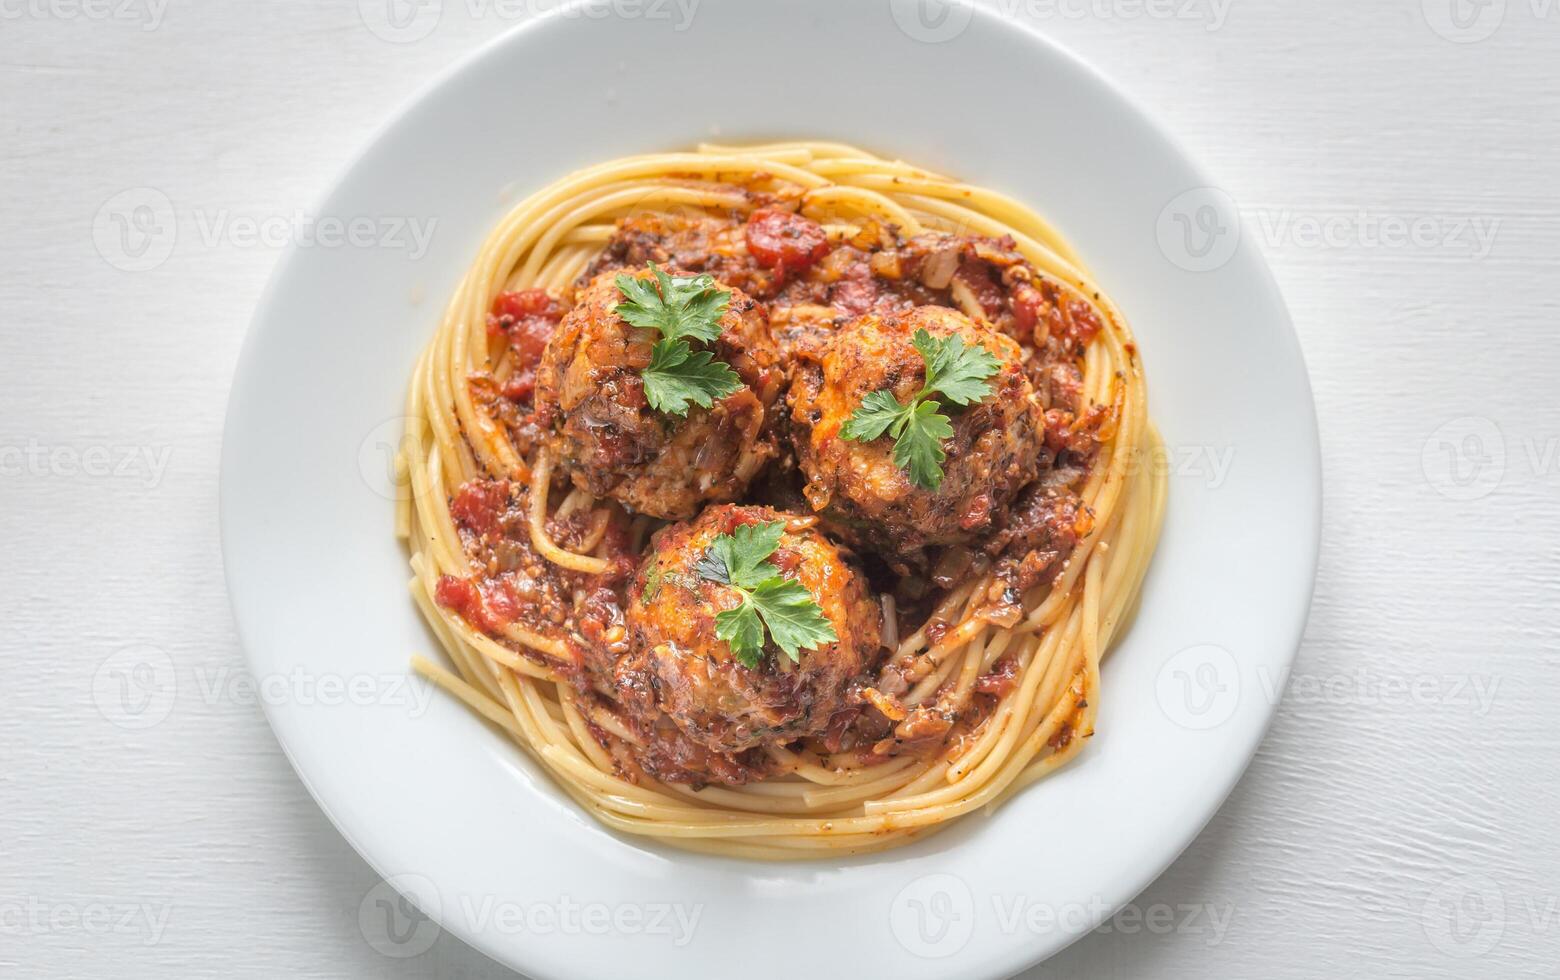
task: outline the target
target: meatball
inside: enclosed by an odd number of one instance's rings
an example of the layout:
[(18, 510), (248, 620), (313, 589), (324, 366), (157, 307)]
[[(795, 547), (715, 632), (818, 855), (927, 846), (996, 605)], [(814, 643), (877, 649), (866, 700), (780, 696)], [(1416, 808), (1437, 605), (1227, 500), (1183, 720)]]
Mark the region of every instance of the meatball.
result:
[[(881, 614), (862, 575), (848, 564), (837, 547), (803, 521), (766, 507), (723, 505), (710, 507), (695, 521), (672, 525), (660, 531), (629, 588), (627, 614), (630, 650), (618, 663), (616, 684), (621, 701), (647, 725), (669, 717), (688, 739), (716, 753), (733, 753), (825, 732), (836, 715), (853, 707), (848, 698), (851, 683), (872, 667), (880, 652)], [(787, 527), (769, 560), (784, 577), (800, 583), (819, 605), (838, 639), (814, 649), (802, 649), (795, 664), (770, 641), (757, 667), (744, 667), (716, 634), (716, 614), (741, 605), (741, 597), (733, 588), (701, 576), (698, 566), (716, 537), (746, 525), (786, 520)]]
[[(816, 349), (799, 348), (790, 393), (793, 442), (809, 505), (844, 539), (899, 558), (915, 558), (926, 546), (971, 543), (1001, 526), (1005, 510), (1021, 487), (1034, 480), (1044, 466), (1044, 411), (1023, 368), (1019, 344), (1006, 335), (945, 307), (923, 306), (899, 313), (867, 314), (852, 320)], [(920, 328), (939, 338), (958, 333), (967, 345), (981, 345), (1001, 362), (998, 371), (986, 380), (993, 392), (980, 402), (964, 407), (944, 404), (941, 410), (950, 420), (954, 434), (941, 443), (947, 455), (942, 482), (935, 491), (916, 485), (892, 458), (895, 440), (889, 434), (868, 442), (842, 440), (839, 431), (870, 393), (885, 389), (905, 405), (923, 388), (926, 365), (911, 340)]]
[(663, 519), (689, 518), (706, 502), (735, 500), (776, 449), (767, 424), (784, 382), (764, 308), (742, 292), (733, 288), (712, 353), (735, 371), (744, 386), (707, 409), (691, 405), (685, 418), (657, 412), (646, 402), (641, 375), (659, 335), (655, 330), (631, 326), (613, 311), (624, 299), (614, 282), (619, 273), (652, 280), (650, 269), (624, 273), (609, 272), (596, 276), (580, 291), (576, 305), (565, 315), (543, 352), (536, 388), (537, 418), (548, 431), (547, 444), (575, 484), (596, 496), (616, 499), (634, 511)]

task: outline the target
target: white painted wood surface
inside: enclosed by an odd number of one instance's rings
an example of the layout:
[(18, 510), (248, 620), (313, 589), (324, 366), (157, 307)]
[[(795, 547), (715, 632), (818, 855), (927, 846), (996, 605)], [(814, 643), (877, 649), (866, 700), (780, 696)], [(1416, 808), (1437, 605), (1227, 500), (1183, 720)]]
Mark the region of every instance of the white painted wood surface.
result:
[[(1269, 0), (1005, 2), (1101, 67), (1181, 136), (1253, 222), (1292, 308), (1316, 388), (1326, 464), (1325, 535), (1314, 611), (1288, 696), (1251, 770), (1201, 838), (1137, 903), (1157, 929), (1126, 918), (1033, 973), (1049, 977), (1560, 976), (1560, 233), (1560, 4), (1536, 0), (1273, 1)], [(7, 556), (0, 574), (0, 976), (495, 977), (511, 975), (446, 935), (418, 957), (387, 958), (364, 940), (357, 912), (377, 878), (317, 812), (245, 691), (217, 544), (216, 477), (226, 392), (250, 312), (278, 252), (238, 229), (306, 208), (390, 110), (439, 69), (511, 24), (500, 6), (447, 0), (436, 28), (411, 44), (384, 41), (382, 0), (322, 4), (99, 0), (0, 0), (0, 534)], [(173, 665), (180, 691), (160, 725), (127, 731), (98, 709), (122, 649), (153, 647)], [(178, 216), (179, 237), (167, 260), (141, 273), (119, 245), (104, 202), (134, 187), (162, 191)]]

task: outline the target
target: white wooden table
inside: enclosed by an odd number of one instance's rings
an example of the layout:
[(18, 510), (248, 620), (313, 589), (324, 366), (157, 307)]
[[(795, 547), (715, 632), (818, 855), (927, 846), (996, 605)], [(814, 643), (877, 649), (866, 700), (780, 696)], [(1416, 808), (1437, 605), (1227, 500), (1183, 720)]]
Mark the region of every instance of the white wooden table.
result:
[[(1187, 142), (1252, 221), (1291, 305), (1314, 381), (1326, 459), (1325, 534), (1314, 610), (1286, 702), (1251, 770), (1201, 838), (1124, 916), (1034, 973), (1059, 977), (1560, 976), (1560, 288), (1560, 3), (1537, 0), (1294, 0), (1009, 0), (1005, 4), (1101, 66)], [(224, 592), (217, 533), (216, 478), (226, 392), (247, 322), (287, 228), (391, 109), (439, 69), (512, 24), (514, 11), (477, 0), (445, 0), (439, 22), (386, 20), (385, 0), (320, 4), (105, 0), (0, 0), (0, 542), (0, 976), (495, 977), (510, 975), (446, 934), (417, 957), (385, 957), (360, 927), (359, 909), (378, 879), (322, 817), (289, 767), (248, 690)], [(177, 698), (149, 708), (158, 725), (106, 710), (131, 663), (162, 663), (177, 676)], [(176, 214), (177, 240), (125, 247), (163, 204)]]

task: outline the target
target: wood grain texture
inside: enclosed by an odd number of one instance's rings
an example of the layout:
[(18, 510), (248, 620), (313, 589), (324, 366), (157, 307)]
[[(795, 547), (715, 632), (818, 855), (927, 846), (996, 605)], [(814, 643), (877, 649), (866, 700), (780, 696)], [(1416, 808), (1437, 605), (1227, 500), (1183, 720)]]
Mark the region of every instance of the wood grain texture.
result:
[[(1289, 301), (1313, 376), (1326, 459), (1325, 532), (1314, 610), (1288, 695), (1250, 771), (1195, 845), (1135, 903), (1227, 915), (1222, 932), (1179, 911), (1168, 935), (1117, 922), (1033, 972), (1047, 978), (1560, 976), (1560, 396), (1560, 167), (1560, 4), (1511, 0), (1489, 38), (1458, 44), (1430, 28), (1439, 0), (1287, 2), (1186, 3), (1187, 18), (1153, 16), (1131, 2), (1005, 3), (1102, 68), (1184, 140), (1241, 206)], [(129, 3), (130, 20), (94, 20), (44, 0), (0, 6), (0, 312), (0, 533), (9, 555), (0, 578), (0, 973), (7, 976), (498, 977), (511, 975), (446, 935), (416, 958), (387, 959), (363, 939), (358, 906), (377, 878), (319, 814), (243, 689), (217, 544), (216, 479), (225, 396), (248, 318), (278, 251), (202, 232), (220, 216), (283, 217), (312, 202), (384, 116), (428, 77), (510, 23), (449, 0), (437, 29), (417, 43), (389, 44), (367, 29), (359, 4)], [(94, 244), (94, 218), (103, 202), (131, 188), (157, 188), (174, 207), (180, 234), (168, 260), (147, 272), (116, 269)], [(166, 721), (141, 731), (115, 726), (93, 697), (114, 652), (139, 645), (162, 652), (178, 682)], [(1480, 454), (1452, 457), (1482, 496), (1445, 479), (1436, 461), (1493, 432)], [(1420, 243), (1379, 243), (1382, 228), (1420, 223)]]

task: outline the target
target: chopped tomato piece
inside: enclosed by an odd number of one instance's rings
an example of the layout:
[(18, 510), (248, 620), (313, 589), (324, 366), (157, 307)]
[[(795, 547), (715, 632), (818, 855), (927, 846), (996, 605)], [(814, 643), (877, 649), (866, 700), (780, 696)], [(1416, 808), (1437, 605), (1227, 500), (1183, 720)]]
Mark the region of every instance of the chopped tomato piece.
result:
[(544, 351), (557, 325), (557, 320), (541, 316), (527, 316), (513, 322), (507, 329), (510, 346), (513, 353), (513, 372), (506, 380), (502, 388), (503, 395), (518, 402), (529, 401), (534, 390), (537, 369)]
[(793, 270), (805, 269), (821, 259), (830, 251), (827, 238), (821, 225), (799, 214), (779, 209), (765, 208), (756, 211), (750, 216), (744, 229), (744, 237), (749, 253), (764, 266)]
[(472, 480), (462, 484), (450, 501), (450, 513), (458, 526), (478, 535), (490, 533), (497, 527), (499, 517), (507, 507), (509, 487), (506, 481)]
[(491, 312), (496, 319), (508, 316), (516, 320), (532, 316), (548, 316), (555, 319), (561, 317), (562, 310), (557, 303), (544, 289), (526, 289), (513, 292), (502, 292), (495, 298)]
[(526, 402), (530, 400), (534, 392), (536, 377), (535, 369), (528, 368), (516, 372), (506, 379), (500, 390), (505, 397), (515, 402)]
[(458, 613), (469, 621), (477, 621), (472, 612), (481, 606), (480, 594), (470, 580), (442, 574), (436, 583), (435, 598), (439, 605)]
[(487, 613), (486, 620), (489, 630), (514, 622), (520, 618), (521, 611), (519, 601), (512, 588), (504, 581), (488, 582), (488, 588), (481, 590)]
[(523, 378), (512, 385), (506, 385), (505, 394), (515, 400), (527, 400), (534, 385), (534, 371), (549, 340), (564, 312), (563, 305), (543, 289), (528, 289), (501, 293), (495, 299), (487, 323), (489, 335), (495, 337), (506, 335), (515, 357), (515, 374)]
[(485, 588), (479, 587), (473, 580), (442, 575), (436, 584), (435, 597), (438, 604), (455, 612), (472, 625), (486, 632), (495, 632), (520, 618), (520, 604), (512, 589), (503, 581), (488, 581)]
[(512, 347), (523, 363), (533, 365), (538, 361), (553, 333), (557, 324), (556, 320), (543, 317), (527, 317), (515, 322), (508, 330)]

